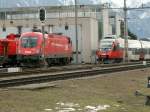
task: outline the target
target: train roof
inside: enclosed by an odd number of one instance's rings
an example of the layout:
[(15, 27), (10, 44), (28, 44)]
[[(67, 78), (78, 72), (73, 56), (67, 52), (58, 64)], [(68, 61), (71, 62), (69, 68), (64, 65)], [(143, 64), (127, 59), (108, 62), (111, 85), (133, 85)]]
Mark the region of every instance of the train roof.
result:
[(145, 48), (150, 48), (150, 41), (139, 41), (142, 43), (142, 47)]
[[(150, 48), (150, 41), (134, 40), (132, 40), (128, 39), (128, 48), (137, 48), (138, 49), (142, 47), (143, 48)], [(101, 40), (101, 44), (106, 44), (112, 42), (110, 43), (114, 42), (118, 43), (120, 46), (120, 47), (124, 48), (124, 42), (125, 40), (121, 38), (113, 39), (115, 38), (105, 38)]]
[(141, 48), (141, 44), (139, 40), (128, 40), (128, 48)]
[(40, 32), (24, 32), (26, 33), (22, 33), (21, 35), (25, 35), (32, 34), (42, 35), (42, 33)]
[[(48, 37), (56, 38), (60, 38), (64, 39), (65, 38), (69, 40), (70, 40), (70, 37), (69, 37), (65, 35), (63, 35), (59, 33), (49, 33), (47, 34), (46, 32), (44, 38), (50, 38)], [(23, 32), (21, 36), (40, 36), (42, 39), (43, 35), (41, 32), (25, 32), (24, 34)]]
[(103, 38), (105, 39), (115, 39), (120, 38), (116, 35), (108, 35)]

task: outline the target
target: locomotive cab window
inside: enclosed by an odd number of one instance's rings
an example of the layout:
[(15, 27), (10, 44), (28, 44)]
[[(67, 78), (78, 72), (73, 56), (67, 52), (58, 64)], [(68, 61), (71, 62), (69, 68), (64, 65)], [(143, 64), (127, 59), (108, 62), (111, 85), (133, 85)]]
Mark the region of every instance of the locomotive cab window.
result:
[(101, 41), (100, 46), (101, 50), (103, 51), (104, 49), (104, 51), (112, 49), (112, 41)]
[(37, 46), (37, 39), (39, 38), (35, 37), (22, 37), (21, 42), (21, 46), (25, 48), (32, 48)]

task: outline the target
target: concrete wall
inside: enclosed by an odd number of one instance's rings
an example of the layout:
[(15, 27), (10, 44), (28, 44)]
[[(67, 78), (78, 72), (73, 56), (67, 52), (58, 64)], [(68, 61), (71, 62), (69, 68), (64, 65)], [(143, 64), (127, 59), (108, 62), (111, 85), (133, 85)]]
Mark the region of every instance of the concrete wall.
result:
[[(113, 18), (109, 18), (109, 10), (107, 9), (103, 10), (102, 11), (102, 15), (103, 29), (103, 37), (102, 38), (108, 35), (113, 35), (111, 34), (116, 35), (118, 35), (119, 37), (120, 33), (120, 22), (122, 21), (119, 21), (123, 19), (116, 13), (114, 13)], [(116, 32), (113, 32), (114, 31)]]
[(116, 27), (116, 35), (120, 36), (121, 32), (120, 26), (122, 18), (120, 17), (116, 14), (115, 20), (116, 22), (115, 21), (116, 25), (115, 24)]
[(102, 16), (103, 30), (103, 36), (102, 34), (103, 37), (102, 38), (106, 36), (110, 33), (109, 30), (110, 29), (109, 26), (109, 16), (108, 9), (104, 9), (103, 11), (102, 9)]
[(98, 25), (96, 20), (92, 20), (91, 23), (91, 38), (92, 36), (91, 41), (91, 50), (92, 52), (91, 57), (91, 61), (95, 63), (96, 63), (96, 58), (95, 53), (96, 55), (96, 49), (97, 51), (99, 44), (98, 46), (99, 42), (98, 44), (98, 40), (97, 36), (98, 38), (98, 33), (94, 33), (98, 31)]

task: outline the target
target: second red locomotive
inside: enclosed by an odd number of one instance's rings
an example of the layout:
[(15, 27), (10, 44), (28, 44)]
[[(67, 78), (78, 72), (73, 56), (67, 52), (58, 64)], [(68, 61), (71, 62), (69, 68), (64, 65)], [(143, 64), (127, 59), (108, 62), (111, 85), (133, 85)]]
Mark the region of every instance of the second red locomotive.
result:
[(22, 34), (19, 40), (18, 49), (18, 60), (21, 65), (29, 66), (34, 65), (42, 65), (46, 62), (49, 66), (53, 64), (68, 64), (71, 62), (72, 58), (72, 43), (69, 37), (63, 35), (53, 34), (45, 34), (43, 39), (43, 34), (39, 32), (27, 32)]
[(7, 37), (0, 40), (0, 65), (4, 66), (2, 67), (11, 66), (16, 66), (18, 65), (17, 60), (17, 53), (18, 39), (19, 35), (14, 34), (10, 34), (8, 35), (7, 36)]

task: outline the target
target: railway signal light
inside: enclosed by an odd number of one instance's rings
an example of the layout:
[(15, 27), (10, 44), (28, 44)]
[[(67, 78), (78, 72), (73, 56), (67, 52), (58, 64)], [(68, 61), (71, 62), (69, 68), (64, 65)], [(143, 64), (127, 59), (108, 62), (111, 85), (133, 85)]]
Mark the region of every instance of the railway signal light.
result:
[(2, 31), (5, 32), (6, 32), (6, 28), (4, 24), (3, 23)]
[(65, 25), (65, 30), (68, 30), (69, 26), (67, 25)]
[(40, 21), (45, 21), (46, 16), (46, 12), (45, 8), (40, 8), (39, 11), (39, 17)]

